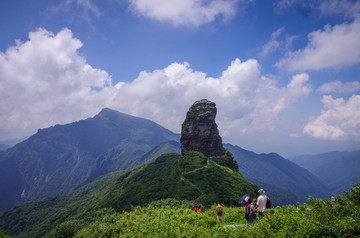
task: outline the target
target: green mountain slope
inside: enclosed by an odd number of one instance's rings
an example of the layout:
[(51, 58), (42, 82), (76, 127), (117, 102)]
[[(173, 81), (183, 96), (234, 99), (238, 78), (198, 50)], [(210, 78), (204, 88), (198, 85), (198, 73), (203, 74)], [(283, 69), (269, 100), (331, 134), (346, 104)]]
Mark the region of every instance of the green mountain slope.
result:
[(290, 158), (290, 160), (302, 167), (307, 169), (319, 178), (322, 182), (328, 186), (332, 194), (340, 194), (344, 191), (349, 189), (352, 183), (360, 183), (360, 175), (359, 171), (360, 165), (360, 151), (345, 151), (343, 152), (332, 152), (316, 155), (306, 155)]
[(150, 145), (143, 144), (139, 144), (127, 141), (123, 141), (122, 143), (110, 150), (107, 154), (99, 156), (96, 162), (96, 168), (95, 166), (90, 174), (88, 179), (85, 184), (102, 175), (115, 171), (125, 171), (139, 166), (143, 164), (151, 161), (163, 154), (170, 153), (180, 153), (180, 144), (175, 141), (170, 141), (162, 143), (155, 147), (151, 149)]
[(175, 154), (166, 154), (147, 164), (120, 175), (114, 174), (91, 183), (75, 191), (64, 197), (47, 198), (39, 201), (34, 201), (20, 205), (0, 215), (0, 229), (6, 230), (8, 234), (23, 237), (40, 237), (48, 233), (58, 225), (68, 220), (85, 219), (90, 213), (93, 217), (97, 210), (107, 208), (119, 211), (130, 210), (132, 206), (144, 205), (150, 202), (167, 198), (184, 199), (196, 198), (199, 203), (209, 206), (218, 201), (225, 203), (230, 203), (234, 200), (238, 200), (243, 194), (250, 194), (254, 197), (258, 189), (256, 185), (250, 183), (238, 172), (228, 167), (218, 164), (233, 158), (225, 158), (221, 161), (209, 160), (199, 152), (189, 152), (185, 157)]
[(360, 193), (360, 188), (358, 184), (350, 190), (345, 192), (346, 196), (337, 196), (337, 202), (332, 202), (326, 199), (311, 199), (310, 204), (305, 204), (297, 206), (288, 206), (278, 207), (274, 209), (275, 215), (270, 215), (269, 212), (265, 212), (265, 218), (251, 224), (247, 226), (243, 213), (243, 208), (224, 207), (223, 223), (216, 222), (216, 213), (214, 207), (202, 214), (198, 214), (184, 206), (174, 204), (170, 206), (150, 206), (143, 208), (138, 207), (134, 208), (132, 212), (104, 214), (103, 218), (99, 219), (88, 226), (81, 228), (77, 230), (73, 229), (75, 221), (66, 223), (54, 231), (53, 235), (60, 237), (71, 229), (76, 238), (91, 238), (111, 236), (116, 237), (222, 237), (240, 237), (245, 238), (256, 237), (359, 237), (360, 233), (360, 215), (359, 211), (360, 207), (359, 197)]
[(325, 184), (307, 170), (288, 160), (274, 153), (266, 154), (257, 154), (253, 152), (245, 150), (239, 147), (228, 144), (223, 145), (230, 150), (234, 155), (235, 160), (238, 162), (240, 172), (245, 178), (259, 186), (262, 186), (270, 197), (275, 200), (281, 205), (292, 204), (296, 201), (302, 202), (306, 202), (306, 198), (311, 195), (312, 196), (321, 198), (326, 197), (330, 197), (330, 193)]
[[(153, 148), (161, 143), (172, 140), (178, 140), (179, 136), (151, 121), (135, 117), (108, 109), (103, 109), (99, 114), (92, 118), (65, 125), (60, 125), (40, 130), (33, 136), (0, 154), (0, 211), (8, 209), (14, 205), (22, 202), (54, 195), (63, 195), (87, 181), (91, 180), (105, 173), (124, 168), (133, 168), (131, 160), (140, 159)], [(106, 163), (108, 160), (110, 165), (115, 167), (109, 170)], [(105, 155), (110, 151), (113, 155)], [(98, 167), (100, 171), (93, 171)]]

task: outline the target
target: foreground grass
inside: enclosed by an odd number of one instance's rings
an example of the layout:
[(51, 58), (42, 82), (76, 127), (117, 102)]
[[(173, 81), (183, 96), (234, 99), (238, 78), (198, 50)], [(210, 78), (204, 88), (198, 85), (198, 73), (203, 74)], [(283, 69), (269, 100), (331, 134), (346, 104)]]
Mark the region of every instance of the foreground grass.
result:
[[(223, 223), (219, 223), (216, 219), (216, 212), (213, 206), (202, 214), (198, 214), (192, 211), (191, 205), (171, 199), (155, 202), (145, 207), (134, 207), (131, 212), (118, 213), (110, 209), (98, 211), (96, 220), (92, 215), (90, 224), (86, 219), (67, 221), (51, 232), (50, 237), (123, 237), (360, 237), (360, 185), (356, 185), (343, 196), (337, 196), (336, 203), (328, 200), (309, 198), (310, 204), (274, 208), (276, 215), (271, 215), (267, 212), (265, 218), (250, 225), (246, 225), (243, 207), (224, 207)], [(229, 226), (235, 224), (239, 226)]]

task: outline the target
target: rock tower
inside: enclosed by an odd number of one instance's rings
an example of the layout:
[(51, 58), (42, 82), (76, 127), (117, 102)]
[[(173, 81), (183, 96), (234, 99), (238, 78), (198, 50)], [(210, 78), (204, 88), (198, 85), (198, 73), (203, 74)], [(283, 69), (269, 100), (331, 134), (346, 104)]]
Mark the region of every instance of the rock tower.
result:
[(225, 152), (223, 148), (222, 142), (215, 119), (217, 111), (215, 103), (210, 101), (206, 99), (199, 100), (201, 101), (196, 101), (189, 109), (187, 113), (186, 118), (182, 125), (181, 140), (181, 149), (182, 153), (185, 151), (200, 151), (205, 155), (211, 157), (223, 156)]

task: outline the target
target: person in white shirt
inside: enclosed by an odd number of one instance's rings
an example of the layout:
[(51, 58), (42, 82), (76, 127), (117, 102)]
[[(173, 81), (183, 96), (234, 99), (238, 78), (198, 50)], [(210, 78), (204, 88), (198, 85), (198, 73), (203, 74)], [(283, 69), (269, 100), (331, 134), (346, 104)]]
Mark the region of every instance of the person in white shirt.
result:
[(257, 199), (258, 213), (259, 220), (260, 219), (265, 215), (263, 214), (266, 210), (266, 208), (267, 196), (265, 195), (265, 191), (262, 189), (261, 188), (258, 192), (260, 195)]

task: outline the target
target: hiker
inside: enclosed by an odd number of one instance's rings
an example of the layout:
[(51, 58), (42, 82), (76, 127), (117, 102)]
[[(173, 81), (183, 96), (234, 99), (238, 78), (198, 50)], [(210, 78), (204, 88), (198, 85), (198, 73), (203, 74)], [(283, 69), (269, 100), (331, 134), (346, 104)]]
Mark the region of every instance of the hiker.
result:
[(249, 223), (250, 208), (251, 202), (250, 204), (251, 199), (250, 196), (246, 204), (245, 205), (245, 218)]
[(203, 211), (200, 205), (198, 208), (198, 211), (200, 214), (204, 212)]
[(264, 217), (264, 213), (266, 210), (267, 196), (265, 195), (265, 191), (262, 189), (261, 188), (258, 192), (260, 195), (257, 200), (258, 212), (259, 219), (262, 219), (260, 218)]
[(194, 208), (194, 212), (197, 213), (199, 209), (198, 210), (198, 206), (195, 206)]
[(258, 208), (257, 204), (256, 206), (257, 199), (253, 199), (252, 203), (250, 205), (250, 212), (249, 217), (248, 224), (252, 223), (255, 219), (256, 221), (256, 215), (255, 213), (257, 212)]
[(195, 205), (194, 212), (196, 213), (200, 213), (201, 214), (203, 212), (201, 207), (202, 206), (198, 205), (196, 207)]
[(217, 215), (217, 220), (221, 222), (219, 223), (222, 223), (222, 220), (223, 208), (220, 203), (219, 201), (216, 207)]

